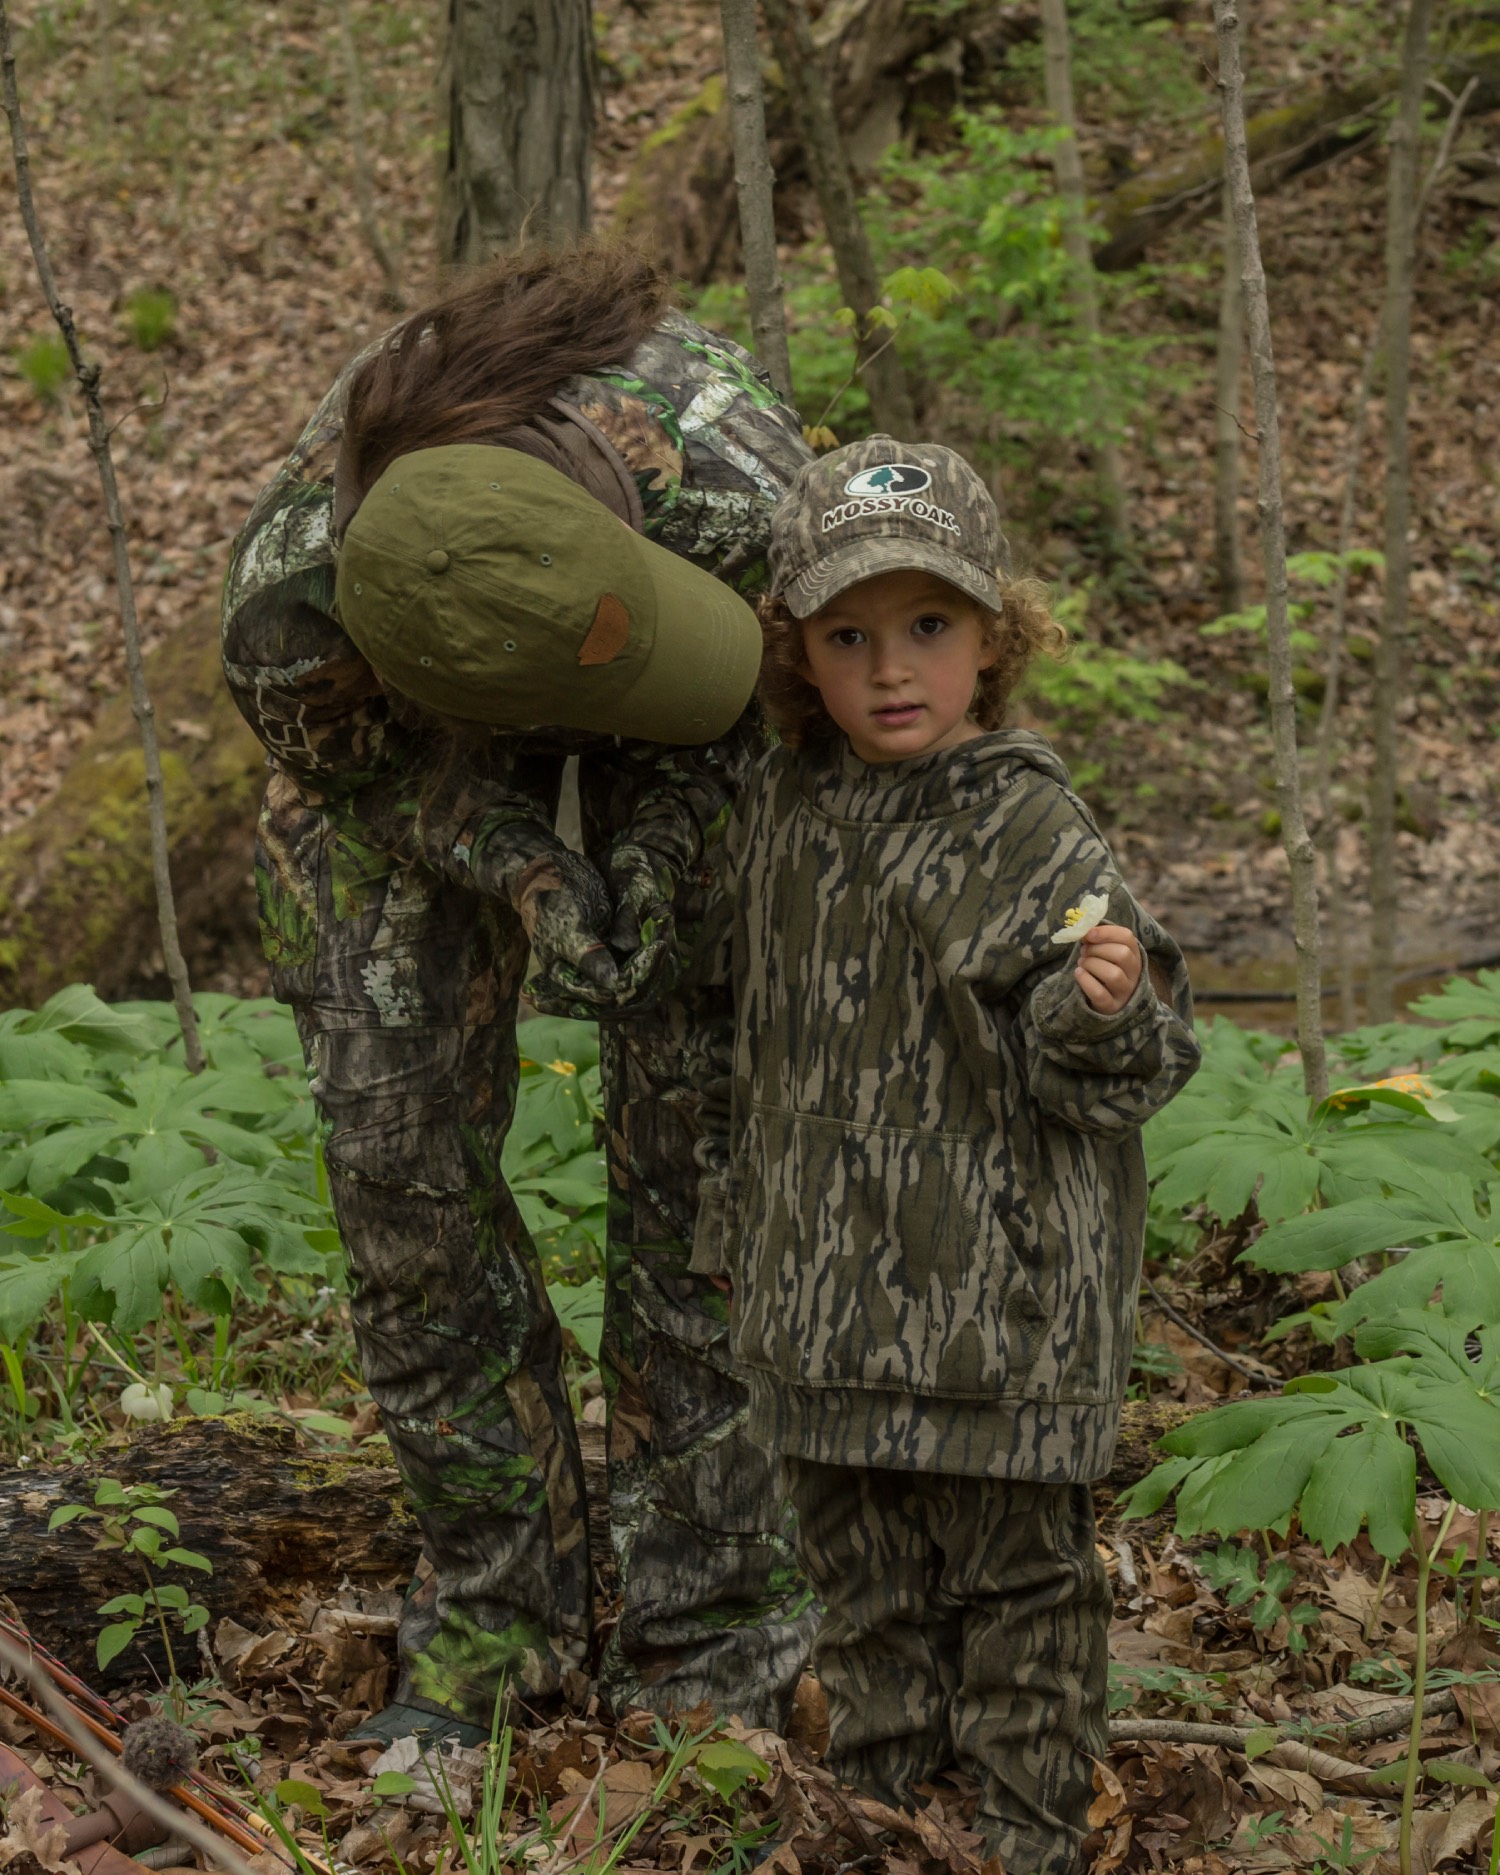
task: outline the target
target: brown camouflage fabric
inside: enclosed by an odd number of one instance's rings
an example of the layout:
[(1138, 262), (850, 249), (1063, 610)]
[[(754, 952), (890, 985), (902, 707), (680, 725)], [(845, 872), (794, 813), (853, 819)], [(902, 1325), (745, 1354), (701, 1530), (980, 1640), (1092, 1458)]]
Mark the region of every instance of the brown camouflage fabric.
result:
[[(332, 489), (347, 371), (330, 392), (237, 539), (224, 597), (224, 660), (231, 692), (271, 757), (256, 863), (262, 927), (276, 992), (296, 1009), (323, 1131), (330, 1189), (348, 1260), (359, 1355), (423, 1531), (426, 1564), (402, 1622), (400, 1701), (487, 1726), (502, 1682), (533, 1699), (576, 1690), (592, 1659), (592, 1585), (577, 1438), (559, 1365), (560, 1335), (532, 1245), (499, 1169), (516, 1090), (515, 1013), (529, 943), (548, 968), (552, 1007), (573, 1014), (637, 996), (658, 979), (663, 927), (691, 948), (703, 908), (708, 859), (763, 735), (753, 714), (720, 742), (684, 751), (579, 734), (448, 736), (403, 718), (333, 616)], [(745, 1388), (728, 1363), (724, 1298), (688, 1267), (695, 1226), (698, 1100), (685, 1075), (683, 1042), (712, 1020), (714, 991), (616, 1015), (604, 1035), (609, 1223), (605, 1344), (612, 1530), (624, 1606), (601, 1667), (609, 1698), (685, 1712), (705, 1700), (754, 1724), (782, 1723), (816, 1616), (769, 1460), (747, 1437)], [(625, 462), (652, 538), (748, 591), (762, 584), (770, 508), (807, 454), (797, 425), (742, 351), (673, 314), (624, 366), (562, 387)], [(578, 754), (586, 864), (553, 831), (562, 762)], [(602, 986), (587, 973), (612, 925), (640, 949)]]
[(1106, 1751), (1107, 1628), (1112, 1598), (1095, 1545), (1089, 1488), (828, 1465), (792, 1457), (786, 1469), (804, 1563), (827, 1612), (814, 1646), (813, 1664), (829, 1700), (829, 1767), (841, 1778), (892, 1806), (921, 1807), (921, 1785), (955, 1767), (980, 1785), (977, 1827), (1009, 1875), (1082, 1875), (1093, 1759)]
[[(1146, 1178), (1139, 1128), (1192, 1075), (1198, 1060), (1185, 967), (1176, 945), (1131, 899), (1095, 826), (1042, 737), (1009, 729), (903, 763), (867, 767), (849, 752), (770, 752), (738, 805), (723, 850), (724, 889), (699, 961), (706, 981), (733, 981), (737, 1013), (731, 1077), (711, 1091), (722, 1164), (708, 1175), (696, 1269), (725, 1268), (733, 1280), (732, 1348), (751, 1381), (752, 1429), (775, 1451), (823, 1461), (1073, 1484), (1108, 1471), (1128, 1372), (1145, 1220)], [(1074, 953), (1051, 942), (1067, 911), (1091, 891), (1108, 894), (1110, 920), (1131, 927), (1171, 988), (1171, 1005), (1160, 1003), (1146, 970), (1132, 999), (1112, 1017), (1094, 1013), (1071, 978)]]

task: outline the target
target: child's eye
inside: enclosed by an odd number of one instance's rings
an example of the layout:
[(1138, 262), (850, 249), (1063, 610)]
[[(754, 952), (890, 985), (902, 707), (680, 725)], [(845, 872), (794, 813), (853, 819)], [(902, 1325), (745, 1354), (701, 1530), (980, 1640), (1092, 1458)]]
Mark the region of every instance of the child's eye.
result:
[(827, 640), (830, 644), (848, 648), (861, 644), (864, 640), (864, 634), (856, 628), (851, 627), (838, 630), (832, 633)]
[(920, 638), (934, 638), (947, 628), (948, 621), (940, 615), (925, 615), (915, 620), (911, 628), (913, 635)]

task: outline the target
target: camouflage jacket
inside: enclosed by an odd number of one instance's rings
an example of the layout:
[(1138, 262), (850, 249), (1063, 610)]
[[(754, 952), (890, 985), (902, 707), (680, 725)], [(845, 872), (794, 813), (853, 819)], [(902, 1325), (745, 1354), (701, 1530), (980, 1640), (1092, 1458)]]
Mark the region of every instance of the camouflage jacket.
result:
[[(556, 846), (542, 763), (535, 790), (526, 785), (526, 756), (584, 751), (621, 767), (621, 791), (635, 800), (630, 836), (678, 871), (694, 863), (726, 808), (738, 756), (717, 746), (682, 751), (559, 730), (545, 737), (494, 737), (491, 763), (480, 738), (454, 753), (441, 736), (397, 722), (373, 671), (332, 615), (337, 550), (333, 530), (333, 477), (349, 380), (366, 351), (339, 376), (236, 538), (223, 596), (223, 659), (230, 692), (277, 769), (360, 845), (488, 890), (516, 861)], [(624, 365), (565, 382), (558, 395), (620, 459), (639, 493), (645, 535), (746, 592), (762, 588), (770, 512), (808, 455), (795, 414), (781, 404), (747, 352), (672, 312)]]
[[(868, 767), (847, 751), (821, 756), (774, 750), (757, 767), (729, 825), (699, 971), (735, 984), (735, 1034), (725, 1080), (703, 1071), (722, 1150), (708, 1149), (695, 1267), (710, 1269), (719, 1244), (733, 1282), (732, 1346), (751, 1383), (753, 1429), (776, 1450), (823, 1461), (1072, 1483), (1108, 1470), (1130, 1361), (1147, 1197), (1140, 1125), (1181, 1087), (1198, 1064), (1186, 973), (1178, 947), (1133, 900), (1060, 762), (1040, 736), (1009, 729), (912, 762)], [(1071, 976), (1076, 952), (1050, 942), (1068, 910), (1091, 890), (1109, 894), (1109, 919), (1132, 928), (1171, 988), (1172, 1007), (1159, 1002), (1148, 971), (1126, 1007), (1108, 1018), (1092, 1010)]]

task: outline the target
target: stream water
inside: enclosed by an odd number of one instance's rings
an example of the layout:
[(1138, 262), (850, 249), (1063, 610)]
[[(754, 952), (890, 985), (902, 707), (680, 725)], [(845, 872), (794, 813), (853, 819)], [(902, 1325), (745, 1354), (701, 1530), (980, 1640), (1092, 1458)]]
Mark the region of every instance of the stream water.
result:
[[(1223, 1014), (1240, 1026), (1286, 1035), (1295, 1032), (1295, 961), (1288, 953), (1229, 963), (1210, 952), (1186, 952), (1185, 956), (1200, 1019)], [(1479, 957), (1469, 956), (1462, 960), (1407, 957), (1401, 961), (1394, 993), (1398, 1009), (1404, 1012), (1414, 1000), (1434, 991), (1455, 974), (1472, 974), (1477, 968), (1500, 965), (1500, 950)], [(1325, 954), (1323, 989), (1324, 1032), (1334, 1034), (1342, 1028), (1338, 985)], [(1355, 970), (1356, 1007), (1362, 1022), (1365, 971), (1361, 963)]]

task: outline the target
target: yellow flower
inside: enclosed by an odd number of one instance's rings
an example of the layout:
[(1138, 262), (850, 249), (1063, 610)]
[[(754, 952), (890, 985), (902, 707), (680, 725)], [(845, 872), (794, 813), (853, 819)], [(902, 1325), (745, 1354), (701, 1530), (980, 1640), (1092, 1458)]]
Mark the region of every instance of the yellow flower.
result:
[(576, 1064), (564, 1059), (558, 1058), (547, 1064), (551, 1071), (564, 1076), (570, 1076), (577, 1073)]

